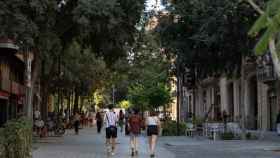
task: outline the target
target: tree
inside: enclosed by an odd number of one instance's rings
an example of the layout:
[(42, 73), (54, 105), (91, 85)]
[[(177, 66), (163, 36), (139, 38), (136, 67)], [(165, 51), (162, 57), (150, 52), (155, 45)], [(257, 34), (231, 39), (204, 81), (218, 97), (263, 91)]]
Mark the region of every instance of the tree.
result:
[(125, 109), (127, 109), (131, 107), (131, 103), (127, 100), (122, 100), (124, 101), (119, 102), (118, 107)]
[(135, 45), (131, 49), (129, 62), (130, 64), (129, 78), (129, 82), (128, 99), (131, 101), (132, 105), (136, 106), (143, 111), (149, 109), (156, 109), (159, 107), (167, 105), (171, 100), (171, 94), (169, 86), (169, 74), (170, 62), (162, 52), (160, 48), (160, 44), (156, 36), (151, 32), (146, 32), (142, 30), (136, 37), (136, 41)]
[(241, 2), (237, 0), (216, 0), (218, 1), (204, 0), (199, 1), (193, 0), (185, 0), (183, 1), (173, 1), (169, 14), (160, 16), (161, 21), (158, 30), (160, 36), (164, 47), (168, 53), (173, 54), (173, 58), (176, 57), (180, 72), (184, 73), (186, 66), (194, 74), (197, 80), (203, 79), (209, 76), (217, 77), (223, 74), (230, 76), (234, 75), (239, 77), (240, 73), (241, 59), (243, 55), (252, 55), (250, 49), (255, 41), (247, 37), (247, 32), (256, 18), (255, 11), (251, 9), (249, 5), (244, 2)]
[[(75, 41), (79, 43), (83, 50), (90, 49), (96, 56), (103, 57), (107, 65), (112, 65), (116, 59), (126, 56), (124, 46), (129, 45), (133, 43), (133, 35), (135, 31), (135, 25), (139, 19), (144, 6), (144, 0), (134, 2), (127, 0), (108, 0), (104, 1), (98, 0), (91, 0), (87, 1), (81, 0), (72, 0), (70, 1), (56, 0), (43, 1), (39, 0), (12, 0), (8, 1), (1, 1), (0, 16), (0, 36), (14, 39), (19, 43), (23, 42), (26, 47), (35, 50), (34, 74), (32, 76), (32, 82), (33, 88), (40, 70), (39, 66), (42, 66), (42, 71), (40, 76), (42, 77), (42, 89), (45, 96), (49, 94), (49, 86), (53, 78), (49, 74), (53, 74), (61, 67), (61, 59), (66, 57), (65, 50)], [(57, 73), (56, 76), (59, 77), (61, 73)], [(47, 104), (45, 99), (43, 104)], [(83, 85), (87, 87), (87, 84)]]
[(280, 55), (279, 51), (280, 47), (279, 39), (280, 27), (279, 23), (280, 15), (280, 1), (276, 0), (270, 0), (267, 4), (266, 8), (264, 11), (252, 0), (248, 0), (248, 1), (259, 14), (261, 14), (260, 16), (251, 29), (249, 33), (252, 36), (260, 36), (258, 35), (262, 33), (262, 37), (261, 35), (260, 39), (255, 48), (256, 55), (263, 55), (269, 48), (269, 51), (271, 55), (274, 67), (274, 69), (278, 78), (280, 77)]

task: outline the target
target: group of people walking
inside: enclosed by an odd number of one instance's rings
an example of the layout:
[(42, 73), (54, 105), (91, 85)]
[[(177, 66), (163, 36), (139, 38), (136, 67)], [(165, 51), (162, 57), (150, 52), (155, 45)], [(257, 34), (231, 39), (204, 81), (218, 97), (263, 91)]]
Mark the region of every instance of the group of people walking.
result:
[[(120, 128), (120, 132), (122, 133), (124, 128), (123, 127), (125, 124), (125, 134), (130, 136), (130, 143), (129, 141), (131, 152), (131, 156), (139, 155), (139, 148), (138, 144), (139, 142), (138, 138), (141, 133), (141, 129), (147, 129), (147, 133), (149, 145), (149, 151), (150, 157), (155, 157), (155, 151), (157, 139), (159, 133), (160, 127), (160, 121), (157, 115), (157, 113), (152, 111), (147, 118), (144, 119), (139, 113), (138, 109), (129, 110), (125, 115), (121, 109), (118, 115), (113, 109), (113, 105), (109, 105), (109, 111), (104, 114), (98, 111), (95, 116), (97, 129), (97, 133), (101, 133), (101, 130), (104, 124), (105, 128), (106, 140), (106, 146), (108, 154), (114, 155), (116, 148), (116, 140), (118, 136), (118, 125)], [(77, 111), (73, 117), (75, 133), (79, 135), (79, 128), (81, 117)]]
[[(123, 112), (124, 111), (120, 111), (119, 116), (114, 112), (113, 106), (109, 106), (109, 112), (106, 112), (104, 118), (105, 127), (106, 133), (106, 146), (108, 154), (114, 155), (115, 154), (116, 146), (116, 139), (118, 135), (117, 125), (119, 124), (121, 133), (123, 130), (123, 126), (125, 123), (126, 127), (126, 134), (130, 136), (130, 140), (131, 156), (137, 155), (139, 154), (138, 137), (141, 133), (141, 129), (145, 128), (147, 129), (147, 133), (149, 145), (149, 149), (150, 157), (155, 157), (155, 151), (157, 139), (158, 133), (159, 135), (160, 125), (160, 121), (158, 117), (155, 112), (150, 112), (150, 115), (145, 119), (142, 118), (139, 114), (139, 110), (135, 109), (127, 115), (125, 116)], [(101, 127), (98, 127), (98, 123), (97, 126), (98, 133), (100, 133), (100, 131)]]

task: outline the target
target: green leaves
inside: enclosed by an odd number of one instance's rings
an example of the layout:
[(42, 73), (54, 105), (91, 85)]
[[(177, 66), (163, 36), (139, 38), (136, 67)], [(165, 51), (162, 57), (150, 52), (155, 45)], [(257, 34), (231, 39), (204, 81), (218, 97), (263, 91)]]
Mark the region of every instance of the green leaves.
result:
[(129, 62), (130, 63), (129, 74), (129, 81), (128, 99), (131, 101), (132, 105), (136, 106), (141, 109), (155, 109), (159, 107), (167, 105), (171, 101), (170, 96), (171, 94), (168, 81), (170, 64), (160, 48), (160, 44), (156, 36), (150, 32), (140, 32), (136, 37), (136, 42), (132, 49), (130, 53), (131, 58)]
[(32, 157), (31, 152), (32, 154), (32, 123), (28, 120), (24, 118), (20, 118), (16, 120), (11, 120), (6, 123), (4, 129), (0, 129), (2, 130), (1, 132), (2, 141), (0, 146), (3, 145), (4, 149), (4, 153), (1, 153), (3, 157), (8, 158), (30, 158)]
[(263, 29), (267, 27), (268, 20), (268, 16), (265, 12), (265, 14), (261, 15), (255, 23), (249, 32), (249, 35), (254, 36), (255, 36)]
[(235, 0), (198, 0), (180, 0), (173, 4), (173, 8), (169, 18), (173, 19), (178, 18), (175, 22), (170, 20), (168, 24), (162, 19), (163, 23), (160, 24), (159, 31), (164, 46), (168, 52), (174, 56), (177, 56), (179, 65), (182, 70), (187, 67), (196, 75), (197, 79), (202, 79), (208, 76), (214, 76), (216, 77), (222, 74), (232, 75), (236, 70), (240, 70), (240, 66), (241, 56), (245, 54), (250, 54), (252, 46), (253, 40), (248, 37), (248, 33), (249, 29), (255, 21), (256, 17), (256, 13), (254, 11), (248, 4), (243, 1)]
[(266, 51), (268, 50), (268, 46), (269, 42), (270, 39), (273, 34), (273, 31), (271, 29), (267, 29), (267, 30), (261, 38), (255, 47), (255, 51), (256, 55), (263, 55), (265, 52)]
[(269, 40), (275, 36), (276, 36), (277, 33), (279, 33), (280, 27), (280, 1), (276, 0), (272, 0), (268, 2), (267, 5), (265, 12), (260, 16), (251, 29), (248, 35), (255, 36), (264, 32), (261, 36), (260, 39), (256, 45), (255, 48), (256, 55), (262, 55), (268, 50)]

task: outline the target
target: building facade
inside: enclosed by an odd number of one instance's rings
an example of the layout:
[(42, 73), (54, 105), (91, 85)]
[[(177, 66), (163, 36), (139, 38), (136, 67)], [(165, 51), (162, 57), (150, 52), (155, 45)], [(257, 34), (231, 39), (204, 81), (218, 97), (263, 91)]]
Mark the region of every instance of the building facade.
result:
[[(245, 128), (252, 130), (261, 130), (274, 131), (276, 128), (276, 118), (280, 108), (280, 81), (276, 79), (271, 61), (272, 60), (265, 56), (260, 59), (246, 62), (242, 67), (245, 75), (238, 78), (229, 78), (225, 76), (217, 78), (207, 78), (197, 83), (195, 88), (187, 88), (184, 97), (187, 100), (183, 106), (187, 106), (188, 107), (183, 109), (190, 115), (197, 117), (205, 117), (207, 114), (208, 121), (221, 121), (223, 113), (226, 112), (229, 121), (234, 122), (241, 123), (242, 115), (245, 114)], [(242, 77), (244, 78), (244, 82), (240, 81)]]
[(24, 81), (24, 77), (25, 65), (23, 61), (17, 56), (18, 46), (14, 45), (12, 41), (7, 39), (1, 39), (0, 42), (0, 126), (2, 126), (7, 120), (15, 118), (23, 113), (24, 97), (25, 92)]

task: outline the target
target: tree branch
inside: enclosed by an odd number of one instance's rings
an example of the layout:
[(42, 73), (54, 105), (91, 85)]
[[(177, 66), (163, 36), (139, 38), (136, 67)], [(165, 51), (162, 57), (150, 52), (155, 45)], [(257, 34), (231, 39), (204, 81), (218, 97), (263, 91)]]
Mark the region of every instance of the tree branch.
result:
[(274, 65), (274, 69), (278, 79), (279, 77), (280, 79), (280, 63), (279, 59), (277, 55), (276, 44), (275, 45), (276, 41), (275, 43), (275, 37), (272, 37), (269, 41), (269, 47), (272, 58), (273, 63)]
[(261, 15), (265, 14), (264, 13), (264, 11), (252, 0), (247, 0), (248, 3)]

